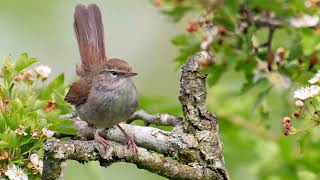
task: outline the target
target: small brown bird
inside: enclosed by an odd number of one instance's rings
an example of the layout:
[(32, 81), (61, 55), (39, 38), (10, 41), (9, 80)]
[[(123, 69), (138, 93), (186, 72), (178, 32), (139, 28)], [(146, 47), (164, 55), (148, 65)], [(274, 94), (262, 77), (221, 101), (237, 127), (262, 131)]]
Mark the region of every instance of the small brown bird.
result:
[[(136, 110), (138, 106), (137, 93), (136, 88), (131, 78), (131, 77), (136, 75), (126, 61), (118, 59), (107, 59), (105, 51), (103, 26), (101, 13), (97, 5), (91, 4), (87, 7), (81, 4), (80, 4), (75, 7), (74, 22), (74, 28), (80, 52), (82, 64), (76, 66), (76, 73), (81, 79), (73, 83), (65, 98), (65, 101), (75, 106), (76, 112), (79, 117), (90, 125), (96, 128), (110, 128), (116, 125), (124, 134), (127, 140), (126, 143), (134, 148), (134, 152), (138, 149), (131, 137), (120, 127), (119, 123), (127, 120)], [(94, 136), (96, 141), (100, 143), (106, 147), (109, 143), (96, 132)]]

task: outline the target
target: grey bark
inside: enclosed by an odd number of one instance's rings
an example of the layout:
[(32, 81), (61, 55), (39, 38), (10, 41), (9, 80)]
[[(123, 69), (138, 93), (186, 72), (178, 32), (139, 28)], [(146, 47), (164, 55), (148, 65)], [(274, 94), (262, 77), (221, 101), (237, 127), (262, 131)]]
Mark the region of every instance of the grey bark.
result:
[(94, 130), (83, 121), (75, 118), (75, 126), (78, 131), (78, 135), (72, 140), (64, 142), (57, 139), (52, 139), (47, 141), (44, 146), (45, 152), (44, 167), (42, 179), (57, 179), (61, 173), (61, 163), (69, 158), (80, 162), (99, 161), (102, 166), (106, 167), (114, 162), (124, 161), (136, 164), (138, 168), (142, 168), (170, 179), (184, 179), (197, 180), (210, 179), (225, 180), (229, 179), (224, 162), (222, 150), (222, 143), (219, 136), (219, 127), (217, 119), (207, 110), (206, 103), (206, 75), (201, 71), (203, 58), (212, 61), (212, 56), (207, 52), (203, 51), (192, 56), (182, 68), (182, 73), (180, 81), (180, 94), (179, 99), (182, 107), (184, 118), (163, 114), (152, 115), (142, 110), (136, 112), (129, 121), (130, 122), (136, 119), (143, 119), (147, 124), (152, 123), (175, 126), (172, 131), (165, 131), (151, 127), (122, 124), (121, 125), (135, 141), (139, 147), (136, 155), (131, 149), (127, 149), (123, 142), (125, 142), (125, 138), (118, 128), (113, 128), (98, 132), (103, 136), (110, 141), (110, 148), (104, 149), (93, 140), (92, 142)]

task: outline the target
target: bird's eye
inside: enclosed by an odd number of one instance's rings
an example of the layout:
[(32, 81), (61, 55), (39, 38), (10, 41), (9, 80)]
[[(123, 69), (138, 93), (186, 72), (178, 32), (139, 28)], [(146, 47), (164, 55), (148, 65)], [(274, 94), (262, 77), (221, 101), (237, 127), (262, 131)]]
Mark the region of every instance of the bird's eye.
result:
[(112, 76), (116, 77), (118, 73), (114, 71), (112, 71), (111, 74)]

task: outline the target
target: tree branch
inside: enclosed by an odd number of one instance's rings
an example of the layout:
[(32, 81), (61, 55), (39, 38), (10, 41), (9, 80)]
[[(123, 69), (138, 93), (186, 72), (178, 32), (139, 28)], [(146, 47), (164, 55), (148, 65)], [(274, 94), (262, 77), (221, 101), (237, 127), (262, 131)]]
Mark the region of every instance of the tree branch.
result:
[[(166, 155), (178, 153), (177, 152), (179, 149), (196, 148), (198, 144), (197, 140), (189, 134), (184, 133), (180, 126), (173, 129), (173, 131), (164, 131), (156, 128), (150, 127), (137, 126), (128, 124), (121, 123), (122, 128), (125, 129), (129, 136), (133, 138), (136, 143), (139, 147), (143, 147)], [(75, 126), (78, 131), (77, 138), (84, 140), (92, 140), (95, 130), (88, 126), (86, 122), (78, 120), (75, 121)], [(125, 143), (125, 137), (117, 127), (106, 130), (102, 130), (98, 133), (108, 140), (120, 143)]]
[[(218, 172), (213, 171), (210, 169), (200, 165), (195, 164), (192, 166), (181, 164), (171, 158), (168, 158), (161, 154), (151, 152), (143, 148), (138, 148), (138, 154), (134, 153), (124, 145), (110, 141), (110, 147), (105, 152), (103, 147), (94, 141), (83, 141), (75, 140), (66, 142), (55, 140), (50, 140), (46, 142), (46, 159), (55, 159), (57, 165), (58, 164), (67, 159), (73, 159), (82, 162), (95, 161), (99, 161), (101, 166), (108, 166), (114, 162), (123, 161), (136, 164), (138, 168), (142, 168), (166, 177), (173, 179), (188, 179), (192, 180), (201, 179), (218, 179)], [(44, 169), (44, 173), (43, 176), (52, 178), (54, 179), (60, 177), (61, 169), (53, 171), (52, 169)], [(44, 167), (51, 167), (46, 160)], [(100, 151), (95, 151), (100, 148)]]
[(109, 140), (110, 147), (106, 151), (93, 141), (87, 141), (93, 138), (94, 129), (88, 127), (86, 123), (78, 119), (75, 120), (75, 126), (78, 131), (78, 135), (74, 138), (78, 139), (65, 142), (54, 139), (47, 141), (44, 146), (45, 152), (44, 167), (42, 179), (54, 179), (58, 178), (61, 172), (61, 164), (64, 160), (71, 159), (83, 162), (98, 160), (102, 166), (107, 166), (111, 163), (121, 161), (129, 162), (136, 164), (138, 168), (142, 168), (166, 177), (170, 179), (212, 179), (229, 180), (226, 170), (222, 152), (222, 144), (219, 138), (219, 128), (217, 120), (206, 108), (206, 75), (201, 71), (203, 58), (212, 61), (212, 57), (208, 52), (204, 51), (189, 58), (187, 62), (183, 67), (180, 82), (180, 94), (179, 99), (182, 106), (184, 118), (163, 114), (151, 115), (143, 111), (137, 111), (129, 121), (137, 119), (141, 119), (148, 123), (152, 123), (175, 126), (172, 131), (165, 131), (151, 127), (138, 126), (126, 124), (120, 124), (135, 141), (138, 146), (138, 154), (133, 154), (131, 150), (127, 150), (124, 145), (118, 143), (125, 143), (125, 138), (119, 129), (115, 128), (99, 131), (100, 134)]
[(138, 110), (140, 111), (135, 112), (132, 116), (127, 122), (128, 123), (130, 123), (134, 121), (135, 120), (143, 120), (146, 124), (150, 124), (167, 125), (171, 125), (173, 126), (182, 125), (182, 117), (173, 116), (168, 114), (157, 114), (153, 115), (149, 114), (143, 110)]

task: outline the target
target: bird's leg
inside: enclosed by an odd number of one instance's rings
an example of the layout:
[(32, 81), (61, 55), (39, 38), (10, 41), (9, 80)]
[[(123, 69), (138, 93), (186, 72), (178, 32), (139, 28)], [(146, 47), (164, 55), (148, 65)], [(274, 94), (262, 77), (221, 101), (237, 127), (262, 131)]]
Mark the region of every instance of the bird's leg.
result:
[(132, 148), (135, 153), (139, 152), (138, 151), (138, 146), (137, 146), (132, 138), (133, 137), (130, 137), (122, 127), (118, 124), (117, 126), (120, 130), (125, 136), (126, 140), (126, 144), (127, 146)]
[(106, 149), (108, 148), (109, 144), (107, 140), (100, 136), (97, 129), (96, 129), (94, 133), (94, 138), (96, 142), (100, 144)]

